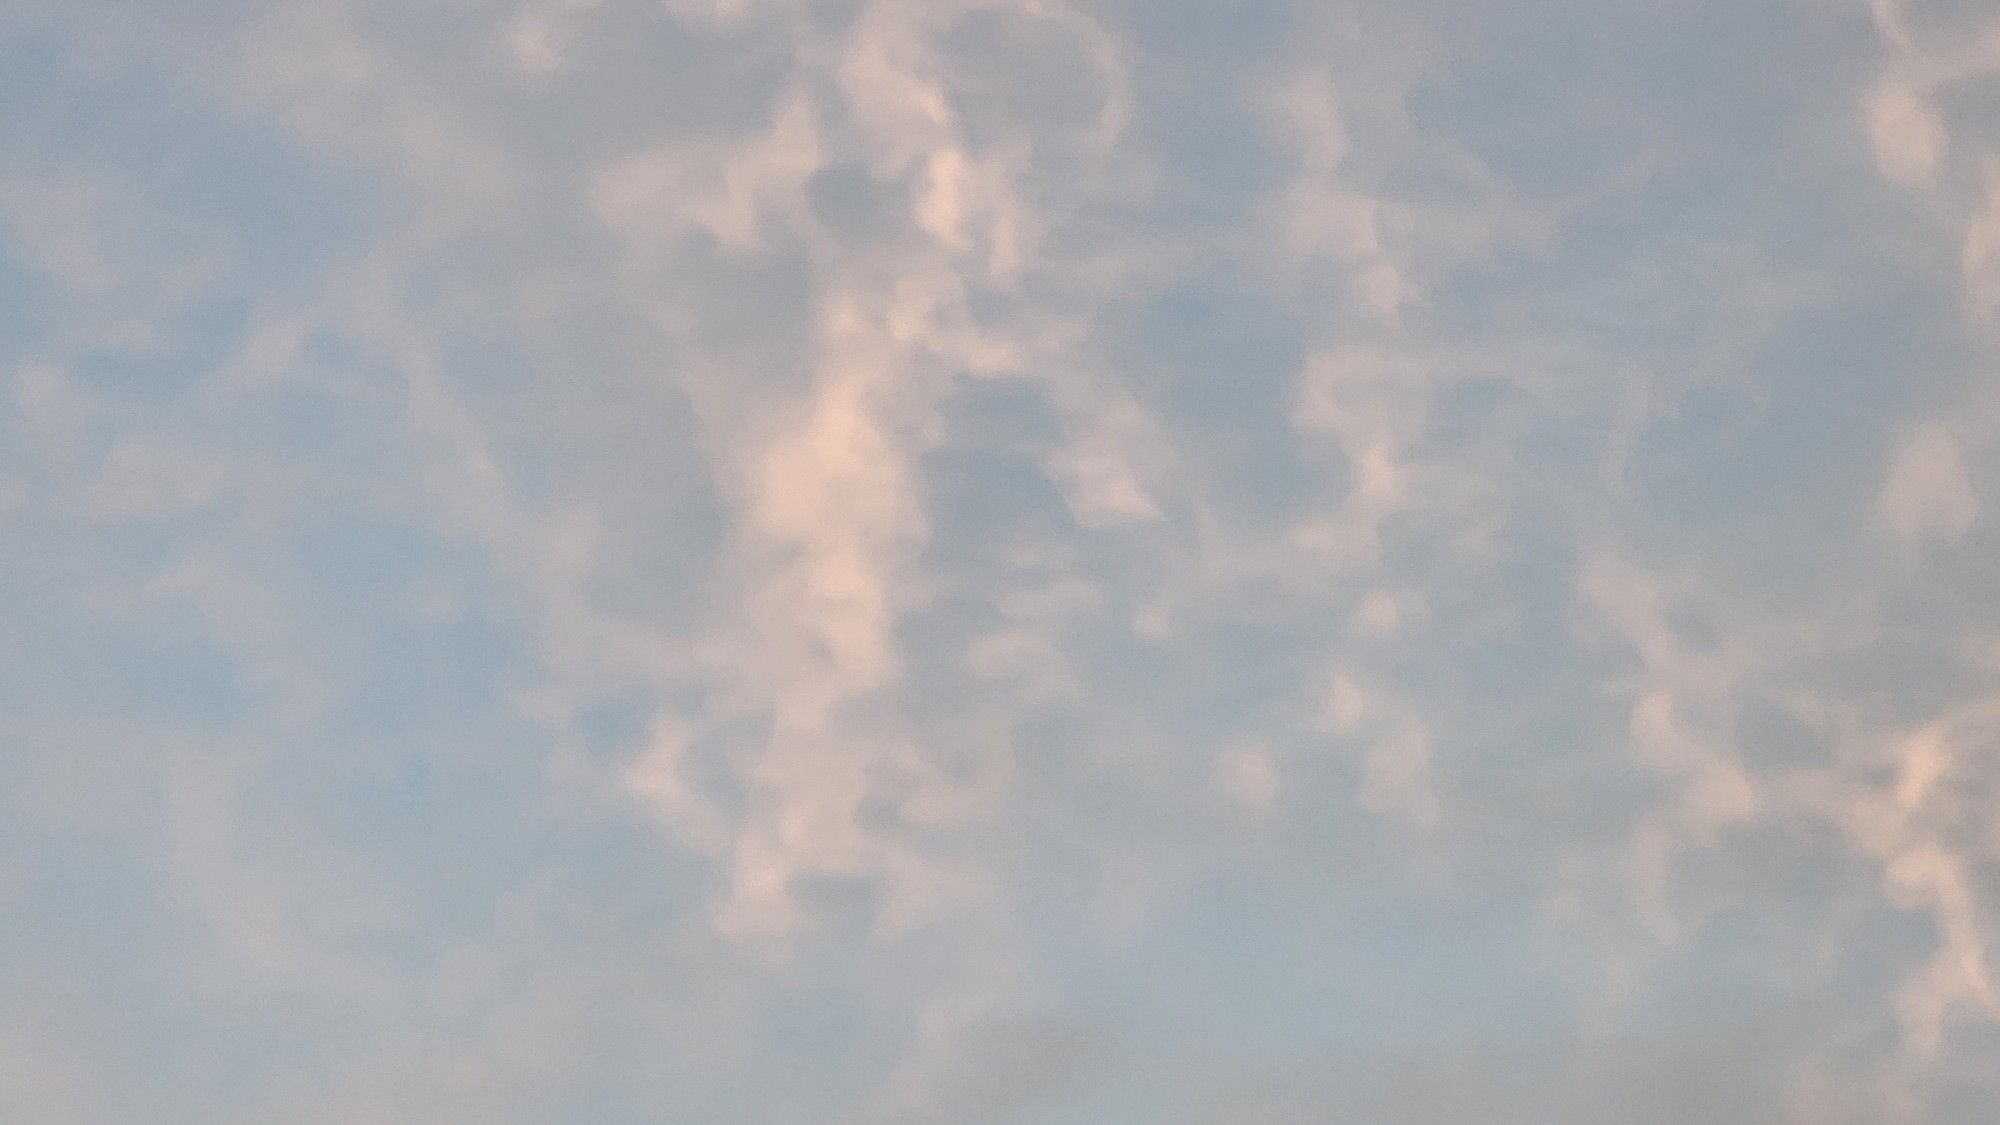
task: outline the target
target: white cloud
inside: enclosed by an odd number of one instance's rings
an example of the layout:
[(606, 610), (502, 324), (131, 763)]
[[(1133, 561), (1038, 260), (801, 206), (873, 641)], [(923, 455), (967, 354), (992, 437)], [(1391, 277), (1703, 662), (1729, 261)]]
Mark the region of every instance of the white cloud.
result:
[[(1999, 58), (1973, 15), (1878, 0), (1879, 59), (1819, 9), (1749, 24), (1702, 72), (1597, 63), (1697, 46), (1624, 9), (1558, 35), (1503, 5), (1203, 5), (587, 0), (440, 7), (349, 0), (249, 12), (210, 2), (120, 25), (38, 5), (19, 61), (39, 90), (1, 137), (0, 510), (5, 517), (0, 753), (0, 895), (22, 918), (0, 937), (0, 991), (32, 1009), (0, 1018), (0, 1095), (60, 1119), (260, 1120), (311, 1104), (328, 1120), (603, 1118), (974, 1121), (1040, 1111), (1152, 1120), (1166, 1103), (1231, 1121), (1328, 1104), (1288, 1069), (1336, 1039), (1370, 1067), (1467, 1036), (1578, 1066), (1745, 1027), (1741, 1079), (1707, 1084), (1627, 1065), (1588, 1085), (1554, 1067), (1468, 1081), (1494, 1115), (1573, 1121), (1650, 1081), (1677, 1119), (1936, 1118), (1978, 1084), (1993, 1019), (1989, 689), (2000, 644), (1982, 546), (1996, 432), (1989, 393), (2000, 180), (1980, 84)], [(211, 1085), (151, 1062), (163, 1035), (227, 1069)], [(1824, 71), (1750, 75), (1747, 60), (1833, 52)], [(1400, 1087), (1381, 1116), (1435, 1105)]]
[(1217, 786), (1231, 799), (1249, 809), (1268, 809), (1279, 797), (1283, 788), (1282, 778), (1268, 749), (1253, 745), (1237, 745), (1228, 749), (1217, 758), (1215, 769)]
[(1884, 176), (1900, 184), (1911, 187), (1925, 187), (1933, 183), (1949, 139), (1935, 110), (1908, 83), (1885, 81), (1870, 95), (1867, 105), (1868, 135), (1874, 147), (1878, 164)]
[(1916, 429), (1901, 440), (1886, 481), (1876, 500), (1877, 515), (1889, 532), (1906, 547), (1917, 547), (1934, 540), (1955, 540), (1966, 534), (1981, 510), (1954, 438), (1949, 429), (1933, 423)]

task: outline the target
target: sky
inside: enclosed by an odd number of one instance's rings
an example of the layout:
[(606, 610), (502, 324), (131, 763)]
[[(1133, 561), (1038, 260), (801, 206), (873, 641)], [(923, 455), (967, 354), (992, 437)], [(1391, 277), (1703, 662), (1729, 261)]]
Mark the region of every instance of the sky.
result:
[(22, 1123), (689, 1125), (1926, 1125), (2000, 1120), (2000, 9), (1963, 0), (0, 0), (0, 1119)]

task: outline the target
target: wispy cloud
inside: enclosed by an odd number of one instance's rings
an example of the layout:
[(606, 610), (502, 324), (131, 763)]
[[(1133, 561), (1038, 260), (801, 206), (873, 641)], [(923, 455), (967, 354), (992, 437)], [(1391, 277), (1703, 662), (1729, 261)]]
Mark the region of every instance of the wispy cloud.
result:
[(1533, 1120), (1908, 1121), (1980, 1120), (1997, 1106), (1992, 815), (2000, 335), (2000, 22), (1974, 4), (1588, 6), (848, 0), (546, 0), (500, 5), (187, 3), (153, 10), (29, 2), (0, 44), (0, 708), (0, 1116), (26, 1121), (1026, 1121)]

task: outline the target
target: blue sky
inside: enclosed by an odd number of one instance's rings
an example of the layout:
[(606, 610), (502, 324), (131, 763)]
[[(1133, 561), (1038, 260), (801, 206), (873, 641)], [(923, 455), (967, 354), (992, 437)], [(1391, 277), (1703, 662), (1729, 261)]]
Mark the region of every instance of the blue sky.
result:
[(1266, 1124), (1335, 1122), (1988, 1122), (2000, 1113), (2000, 677), (2000, 18), (1971, 0), (1597, 2), (1058, 0), (11, 1), (0, 21), (0, 928), (0, 1115), (12, 1122)]

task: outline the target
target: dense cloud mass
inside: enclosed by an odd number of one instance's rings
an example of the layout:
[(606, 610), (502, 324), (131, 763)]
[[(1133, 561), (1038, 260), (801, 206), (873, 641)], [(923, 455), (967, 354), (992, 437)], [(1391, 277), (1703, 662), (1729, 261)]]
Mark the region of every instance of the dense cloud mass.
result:
[(1305, 1125), (1309, 1123), (1988, 1123), (2000, 1116), (2000, 13), (1976, 0), (173, 0), (8, 0), (0, 9), (0, 1004), (0, 1117), (9, 1122)]

